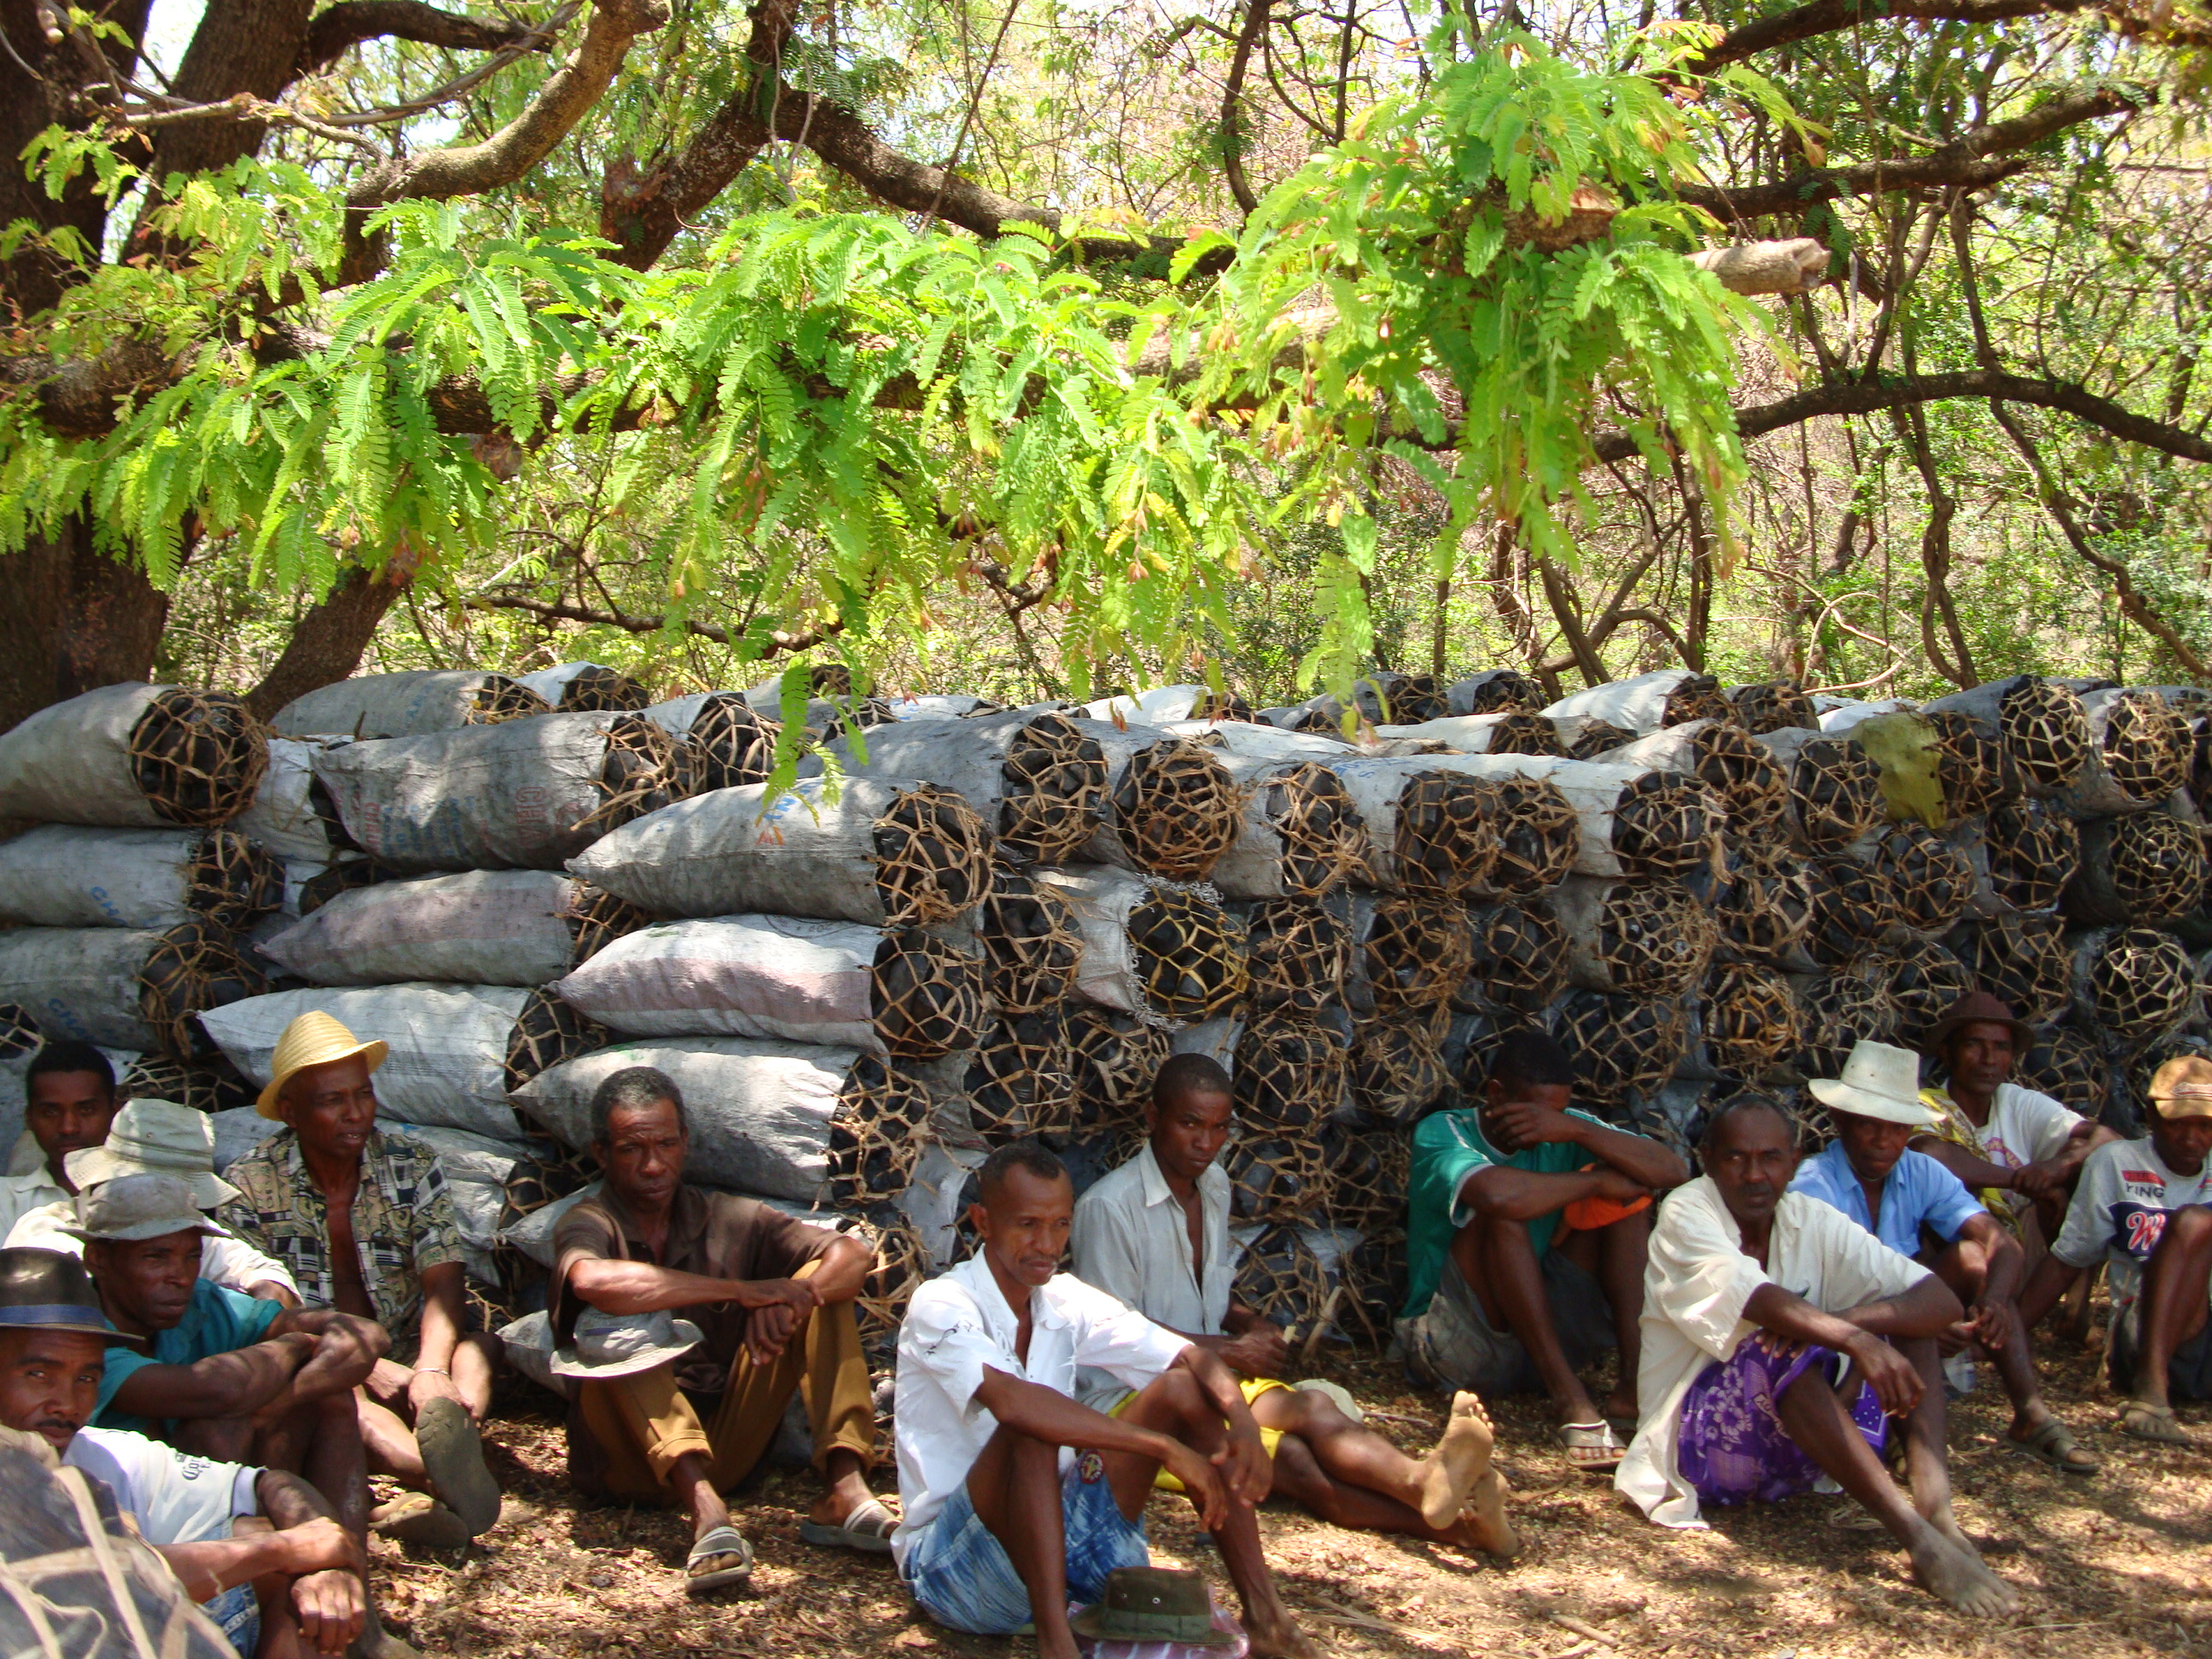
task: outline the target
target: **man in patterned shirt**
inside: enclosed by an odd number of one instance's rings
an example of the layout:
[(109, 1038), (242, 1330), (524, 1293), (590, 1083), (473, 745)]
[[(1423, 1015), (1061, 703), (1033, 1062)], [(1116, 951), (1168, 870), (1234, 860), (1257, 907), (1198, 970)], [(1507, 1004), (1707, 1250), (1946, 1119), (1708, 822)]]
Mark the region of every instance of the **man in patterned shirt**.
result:
[(362, 1042), (331, 1015), (310, 1011), (290, 1022), (271, 1055), (271, 1080), (257, 1100), (258, 1112), (287, 1126), (230, 1167), (226, 1176), (241, 1194), (218, 1212), (225, 1225), (289, 1267), (307, 1308), (332, 1307), (376, 1320), (391, 1337), (390, 1352), (371, 1372), (359, 1412), (370, 1467), (439, 1500), (403, 1499), (379, 1518), (383, 1529), (424, 1544), (453, 1545), (489, 1530), (499, 1516), (500, 1492), (483, 1462), (477, 1426), (489, 1404), (498, 1348), (489, 1334), (466, 1330), (462, 1249), (453, 1202), (433, 1149), (411, 1137), (379, 1127), (373, 1073), (388, 1053), (384, 1042)]

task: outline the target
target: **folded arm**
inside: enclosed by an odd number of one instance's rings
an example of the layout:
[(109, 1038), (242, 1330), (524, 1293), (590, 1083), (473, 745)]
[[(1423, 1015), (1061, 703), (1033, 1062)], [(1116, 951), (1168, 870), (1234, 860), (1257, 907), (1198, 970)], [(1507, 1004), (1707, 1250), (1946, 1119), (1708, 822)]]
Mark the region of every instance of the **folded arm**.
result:
[(1918, 1402), (1922, 1387), (1918, 1371), (1884, 1339), (1933, 1337), (1961, 1318), (1964, 1311), (1950, 1290), (1931, 1273), (1899, 1295), (1865, 1304), (1833, 1316), (1771, 1282), (1759, 1286), (1746, 1303), (1742, 1316), (1776, 1337), (1829, 1347), (1846, 1356), (1875, 1390), (1885, 1411), (1898, 1416), (1908, 1412)]
[(294, 1330), (246, 1347), (215, 1355), (189, 1364), (149, 1364), (136, 1369), (125, 1379), (113, 1397), (113, 1405), (122, 1412), (153, 1419), (198, 1419), (252, 1416), (278, 1402), (316, 1352), (319, 1339), (306, 1331)]

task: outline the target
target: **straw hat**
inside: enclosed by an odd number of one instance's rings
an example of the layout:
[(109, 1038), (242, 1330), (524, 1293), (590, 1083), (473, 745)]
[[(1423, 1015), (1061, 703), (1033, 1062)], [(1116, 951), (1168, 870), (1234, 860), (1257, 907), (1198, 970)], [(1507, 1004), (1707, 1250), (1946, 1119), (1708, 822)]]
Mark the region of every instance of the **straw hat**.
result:
[(208, 1115), (165, 1100), (131, 1099), (116, 1113), (104, 1144), (69, 1152), (64, 1167), (72, 1184), (80, 1190), (127, 1176), (153, 1174), (173, 1175), (185, 1181), (197, 1208), (210, 1211), (239, 1195), (236, 1188), (214, 1174), (214, 1130)]
[(1824, 1104), (1842, 1112), (1917, 1127), (1932, 1127), (1939, 1121), (1936, 1115), (1919, 1100), (1918, 1055), (1911, 1050), (1871, 1041), (1861, 1041), (1854, 1047), (1839, 1079), (1818, 1079), (1809, 1081), (1808, 1089)]
[(2212, 1061), (2201, 1057), (2184, 1055), (2167, 1061), (2160, 1066), (2152, 1080), (2149, 1093), (2162, 1118), (2212, 1117)]
[(282, 1034), (271, 1055), (271, 1079), (257, 1097), (256, 1110), (265, 1119), (280, 1120), (276, 1102), (282, 1089), (293, 1075), (302, 1070), (362, 1055), (372, 1073), (382, 1064), (388, 1053), (388, 1045), (381, 1041), (362, 1042), (337, 1019), (318, 1010), (295, 1016)]

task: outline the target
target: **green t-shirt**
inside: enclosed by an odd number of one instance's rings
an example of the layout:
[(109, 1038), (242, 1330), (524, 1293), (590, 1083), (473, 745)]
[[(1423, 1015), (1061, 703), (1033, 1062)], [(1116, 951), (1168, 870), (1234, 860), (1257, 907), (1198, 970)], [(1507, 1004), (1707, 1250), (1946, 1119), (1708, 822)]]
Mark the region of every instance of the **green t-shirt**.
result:
[(251, 1297), (204, 1279), (196, 1281), (191, 1303), (178, 1326), (155, 1334), (148, 1353), (141, 1354), (120, 1345), (109, 1345), (105, 1352), (105, 1370), (92, 1422), (95, 1426), (159, 1437), (161, 1426), (152, 1419), (118, 1410), (112, 1401), (127, 1377), (147, 1365), (189, 1365), (204, 1358), (258, 1343), (283, 1310), (278, 1302)]
[[(1542, 1174), (1577, 1173), (1595, 1161), (1588, 1150), (1571, 1141), (1536, 1143), (1509, 1156), (1496, 1150), (1482, 1134), (1478, 1109), (1462, 1109), (1433, 1113), (1419, 1124), (1413, 1140), (1407, 1232), (1408, 1297), (1401, 1316), (1412, 1319), (1425, 1311), (1440, 1280), (1454, 1237), (1473, 1218), (1459, 1201), (1460, 1190), (1470, 1172), (1494, 1165)], [(1557, 1228), (1558, 1211), (1527, 1223), (1531, 1246), (1540, 1256), (1548, 1250)], [(1571, 1110), (1567, 1115), (1604, 1127), (1615, 1127), (1589, 1114)]]

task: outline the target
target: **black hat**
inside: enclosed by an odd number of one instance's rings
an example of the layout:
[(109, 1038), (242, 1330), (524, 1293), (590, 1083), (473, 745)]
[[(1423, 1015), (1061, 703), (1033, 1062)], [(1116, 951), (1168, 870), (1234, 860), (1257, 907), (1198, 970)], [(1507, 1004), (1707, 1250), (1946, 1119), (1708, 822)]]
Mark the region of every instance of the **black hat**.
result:
[(111, 1342), (143, 1351), (145, 1339), (116, 1330), (106, 1317), (89, 1273), (78, 1257), (54, 1250), (28, 1248), (0, 1249), (0, 1329), (15, 1328), (58, 1330), (100, 1336)]

